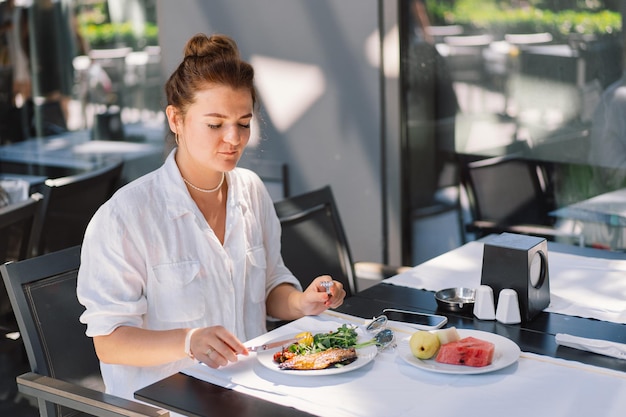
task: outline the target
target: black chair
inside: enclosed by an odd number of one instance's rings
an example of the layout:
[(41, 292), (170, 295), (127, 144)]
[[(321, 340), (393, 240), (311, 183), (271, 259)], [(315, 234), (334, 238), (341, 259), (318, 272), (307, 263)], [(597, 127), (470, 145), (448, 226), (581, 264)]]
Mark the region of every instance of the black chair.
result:
[[(78, 320), (84, 309), (77, 299), (76, 292), (77, 276), (80, 263), (80, 245), (64, 250), (17, 262), (10, 262), (0, 266), (0, 271), (13, 306), (32, 372), (19, 376), (17, 381), (20, 392), (37, 398), (41, 417), (57, 417), (75, 415), (115, 416), (169, 416), (167, 411), (103, 393), (99, 364), (92, 341), (85, 333), (85, 326)], [(86, 414), (75, 414), (77, 410)]]
[(43, 197), (39, 192), (30, 196), (30, 198), (24, 201), (0, 208), (0, 263), (25, 259), (32, 256), (34, 250), (38, 245), (40, 234), (41, 208), (43, 201)]
[(555, 209), (554, 198), (545, 166), (538, 162), (511, 156), (503, 156), (474, 161), (460, 158), (460, 172), (462, 185), (467, 195), (472, 219), (466, 226), (466, 232), (475, 234), (476, 239), (495, 233), (509, 232), (543, 237), (552, 241), (558, 240), (563, 242), (580, 244), (581, 237), (555, 227), (555, 220), (549, 213)]
[(275, 202), (274, 205), (282, 226), (281, 253), (285, 264), (299, 280), (305, 289), (317, 276), (327, 274), (343, 284), (348, 297), (357, 292), (357, 279), (360, 273), (369, 277), (376, 274), (378, 281), (401, 272), (405, 267), (395, 267), (374, 262), (354, 262), (330, 185), (323, 188)]
[(277, 214), (280, 220), (282, 229), (281, 244), (281, 253), (285, 264), (299, 280), (305, 289), (317, 276), (327, 274), (343, 284), (348, 297), (356, 292), (354, 267), (348, 243), (330, 186), (318, 190), (284, 199), (274, 203)]
[[(42, 194), (36, 193), (24, 201), (0, 208), (0, 264), (10, 261), (17, 261), (31, 257), (34, 249), (38, 244), (40, 233), (40, 223), (42, 199)], [(9, 299), (3, 284), (0, 283), (0, 327), (4, 329), (2, 335), (8, 331), (16, 331), (17, 327)]]
[[(0, 264), (10, 261), (15, 261), (25, 259), (31, 256), (39, 238), (39, 223), (41, 212), (42, 194), (33, 194), (29, 199), (0, 209)], [(0, 397), (10, 401), (16, 398), (17, 393), (16, 376), (28, 370), (28, 366), (22, 340), (15, 337), (18, 331), (18, 327), (8, 294), (4, 285), (0, 280)]]
[(123, 160), (117, 160), (112, 163), (99, 169), (71, 176), (46, 180), (45, 184), (41, 191), (44, 196), (44, 212), (41, 231), (41, 237), (37, 251), (38, 255), (56, 251), (81, 244), (88, 224), (93, 215), (100, 206), (110, 198), (119, 185), (123, 164)]

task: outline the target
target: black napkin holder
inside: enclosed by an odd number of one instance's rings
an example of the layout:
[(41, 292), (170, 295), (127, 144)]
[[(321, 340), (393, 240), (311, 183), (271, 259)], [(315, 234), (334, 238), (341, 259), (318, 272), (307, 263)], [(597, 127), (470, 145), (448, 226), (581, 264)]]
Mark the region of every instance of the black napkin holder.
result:
[(490, 286), (493, 290), (496, 307), (499, 294), (502, 289), (510, 288), (517, 292), (520, 306), (520, 313), (522, 321), (527, 322), (531, 320), (550, 304), (548, 257), (547, 242), (545, 238), (509, 233), (503, 233), (484, 243), (481, 284)]

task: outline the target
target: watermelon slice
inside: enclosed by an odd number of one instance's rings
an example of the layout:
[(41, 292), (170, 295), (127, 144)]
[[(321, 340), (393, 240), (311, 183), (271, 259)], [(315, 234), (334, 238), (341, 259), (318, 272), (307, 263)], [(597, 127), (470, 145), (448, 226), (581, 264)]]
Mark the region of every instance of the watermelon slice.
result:
[(441, 346), (435, 360), (441, 363), (456, 365), (463, 365), (475, 367), (482, 367), (491, 364), (494, 356), (495, 346), (493, 343), (472, 337), (467, 337), (457, 341), (448, 343)]

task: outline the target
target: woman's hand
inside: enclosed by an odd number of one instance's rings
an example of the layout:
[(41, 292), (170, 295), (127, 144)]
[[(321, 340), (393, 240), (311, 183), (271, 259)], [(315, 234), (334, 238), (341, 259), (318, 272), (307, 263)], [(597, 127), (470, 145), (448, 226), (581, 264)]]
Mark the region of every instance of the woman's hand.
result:
[[(237, 361), (237, 354), (247, 355), (248, 351), (242, 343), (231, 333), (222, 326), (217, 326), (193, 329), (177, 329), (157, 331), (138, 328), (130, 326), (120, 326), (108, 335), (94, 337), (94, 344), (98, 357), (103, 363), (120, 364), (134, 366), (157, 366), (179, 360), (189, 354), (212, 368), (216, 368)], [(189, 345), (185, 346), (188, 341)]]
[(236, 362), (238, 354), (248, 355), (248, 352), (244, 345), (230, 332), (222, 326), (211, 326), (213, 327), (200, 328), (193, 331), (190, 340), (190, 352), (196, 359), (212, 368), (216, 368), (227, 365), (230, 362)]
[[(317, 315), (329, 308), (334, 308), (338, 307), (342, 304), (346, 294), (342, 284), (337, 281), (333, 281), (329, 275), (318, 276), (304, 291), (303, 294), (301, 307), (305, 315)], [(326, 284), (329, 285), (327, 290)]]
[[(281, 284), (274, 288), (270, 293), (266, 301), (267, 311), (268, 315), (283, 320), (294, 320), (306, 315), (317, 315), (330, 308), (336, 308), (342, 304), (346, 294), (342, 284), (337, 281), (333, 281), (331, 277), (327, 275), (316, 277), (312, 282), (304, 291), (300, 291), (290, 284)], [(325, 282), (330, 284), (328, 294), (324, 285), (321, 284)]]

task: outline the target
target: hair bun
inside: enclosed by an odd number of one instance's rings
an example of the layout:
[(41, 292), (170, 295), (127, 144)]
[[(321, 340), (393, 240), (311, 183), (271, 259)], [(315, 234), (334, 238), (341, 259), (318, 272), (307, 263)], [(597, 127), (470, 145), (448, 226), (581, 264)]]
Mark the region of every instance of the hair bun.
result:
[(254, 85), (254, 68), (247, 62), (242, 60), (236, 42), (228, 36), (223, 34), (216, 34), (209, 36), (199, 32), (188, 40), (184, 48), (184, 58), (170, 76), (165, 85), (165, 90), (168, 106), (172, 106), (183, 115), (196, 100), (197, 93), (207, 88), (207, 85), (217, 85), (229, 87), (234, 90), (241, 89), (248, 90), (252, 99), (252, 106), (256, 105), (256, 91)]
[(217, 56), (228, 57), (238, 59), (239, 57), (239, 53), (237, 45), (233, 39), (225, 35), (219, 34), (214, 34), (209, 37), (205, 34), (199, 33), (192, 37), (186, 44), (184, 52), (185, 58), (190, 57), (213, 57)]

